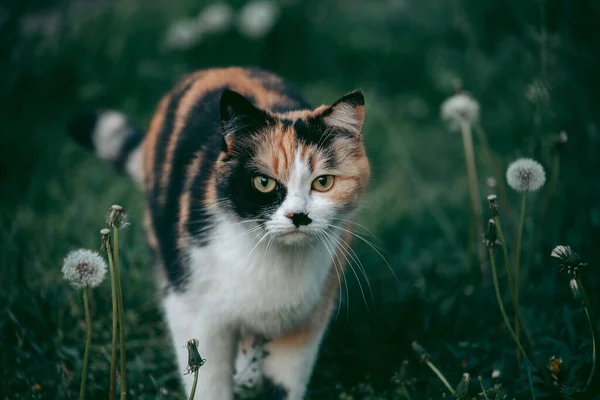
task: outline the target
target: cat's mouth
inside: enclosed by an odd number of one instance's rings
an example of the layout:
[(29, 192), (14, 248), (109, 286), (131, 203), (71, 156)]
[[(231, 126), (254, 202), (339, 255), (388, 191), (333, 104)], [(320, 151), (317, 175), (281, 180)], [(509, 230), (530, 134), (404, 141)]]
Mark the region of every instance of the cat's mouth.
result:
[(312, 241), (313, 235), (311, 231), (305, 229), (297, 228), (293, 228), (285, 230), (276, 233), (275, 236), (276, 240), (283, 242), (284, 244), (293, 245), (303, 244)]

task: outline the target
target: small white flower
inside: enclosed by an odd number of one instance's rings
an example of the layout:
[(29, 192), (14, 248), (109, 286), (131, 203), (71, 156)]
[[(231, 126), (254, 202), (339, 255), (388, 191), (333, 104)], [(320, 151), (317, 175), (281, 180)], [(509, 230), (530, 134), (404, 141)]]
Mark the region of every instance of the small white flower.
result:
[(526, 158), (521, 158), (510, 164), (506, 173), (507, 182), (510, 187), (519, 192), (531, 192), (536, 191), (543, 186), (546, 180), (546, 175), (544, 169), (537, 161)]
[(478, 102), (471, 96), (463, 92), (452, 96), (445, 100), (441, 105), (441, 118), (448, 123), (450, 130), (454, 131), (460, 129), (460, 124), (464, 122), (472, 124), (479, 120), (480, 107)]
[(257, 39), (265, 36), (273, 27), (280, 13), (280, 10), (278, 6), (274, 1), (262, 0), (250, 2), (241, 9), (238, 19), (238, 25), (240, 32), (250, 38)]
[(233, 17), (233, 10), (227, 3), (213, 3), (208, 6), (198, 15), (196, 19), (199, 25), (199, 27), (203, 32), (210, 33), (216, 33), (228, 30), (231, 25)]
[(94, 251), (83, 249), (79, 249), (70, 252), (65, 258), (63, 262), (62, 272), (65, 279), (71, 283), (76, 289), (91, 288), (96, 287), (102, 283), (106, 275), (107, 267), (105, 260), (101, 255)]
[(494, 379), (499, 378), (501, 374), (499, 370), (495, 369), (492, 372), (491, 377)]
[(564, 260), (571, 252), (571, 250), (569, 246), (559, 245), (552, 250), (551, 255), (551, 256), (560, 260)]

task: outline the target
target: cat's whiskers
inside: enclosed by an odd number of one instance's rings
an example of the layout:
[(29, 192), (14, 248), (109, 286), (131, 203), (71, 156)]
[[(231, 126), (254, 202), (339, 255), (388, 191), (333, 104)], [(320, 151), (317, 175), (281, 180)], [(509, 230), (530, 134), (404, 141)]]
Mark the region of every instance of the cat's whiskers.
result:
[(363, 264), (356, 253), (351, 247), (349, 243), (345, 241), (342, 237), (334, 235), (332, 231), (325, 230), (325, 234), (327, 234), (334, 240), (339, 244), (339, 248), (345, 253), (346, 260), (352, 269), (352, 262), (348, 259), (348, 255), (356, 265), (356, 266), (362, 274), (367, 284), (372, 302), (374, 302), (373, 292), (371, 287), (370, 282)]
[(380, 251), (377, 246), (372, 243), (368, 240), (361, 236), (345, 228), (338, 226), (330, 224), (327, 224), (327, 226), (332, 228), (339, 229), (350, 234), (366, 243), (368, 245), (374, 250), (385, 263), (396, 280), (398, 282), (400, 281), (399, 280), (393, 269), (387, 260)]
[[(349, 260), (344, 251), (341, 247), (339, 243), (335, 241), (335, 237), (331, 234), (325, 231), (322, 232), (329, 238), (329, 242), (331, 243), (335, 250), (339, 250), (340, 250), (341, 254), (345, 257), (347, 263), (354, 275), (357, 280), (365, 306), (368, 312), (371, 313), (367, 302), (366, 297), (361, 281), (352, 264)], [(338, 256), (338, 260), (341, 266), (341, 262)], [(336, 252), (337, 257), (337, 251)]]
[[(317, 232), (318, 238), (322, 241), (325, 248), (329, 254), (331, 259), (338, 278), (339, 286), (341, 292), (341, 282), (340, 276), (333, 254), (329, 249), (329, 247), (327, 244), (326, 237), (321, 232)], [(349, 293), (346, 276), (345, 275), (344, 270), (340, 264), (340, 268), (343, 279), (345, 290), (346, 296), (347, 316), (349, 316)], [(342, 296), (340, 292), (338, 300), (338, 307), (335, 319), (339, 318), (339, 313), (341, 309), (342, 300)]]

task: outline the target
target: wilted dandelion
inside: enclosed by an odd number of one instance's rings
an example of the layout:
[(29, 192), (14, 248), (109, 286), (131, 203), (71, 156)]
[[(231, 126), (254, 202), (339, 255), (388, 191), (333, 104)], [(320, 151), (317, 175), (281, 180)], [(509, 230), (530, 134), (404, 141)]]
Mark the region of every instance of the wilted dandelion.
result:
[[(572, 250), (570, 246), (560, 245), (554, 248), (551, 253), (552, 257), (560, 260), (560, 272), (564, 272), (570, 277), (569, 284), (575, 299), (581, 301), (590, 328), (592, 339), (592, 365), (585, 391), (595, 382), (600, 381), (600, 370), (597, 368), (600, 363), (600, 357), (597, 350), (597, 346), (600, 341), (600, 337), (597, 332), (596, 323), (594, 319), (590, 301), (579, 272), (580, 269), (587, 266), (587, 263), (583, 262), (577, 253)], [(548, 367), (549, 372), (551, 366), (549, 362)]]
[(521, 158), (510, 164), (507, 170), (506, 175), (507, 181), (510, 187), (519, 192), (531, 192), (536, 191), (542, 187), (546, 180), (546, 175), (543, 167), (537, 161), (527, 158)]
[(73, 250), (64, 258), (62, 272), (65, 280), (69, 281), (76, 289), (93, 288), (99, 286), (104, 280), (106, 275), (107, 267), (106, 263), (103, 257), (95, 251), (85, 249)]
[(412, 348), (413, 350), (419, 358), (421, 362), (427, 365), (446, 387), (451, 394), (454, 395), (455, 391), (449, 383), (445, 376), (441, 372), (433, 363), (431, 360), (431, 357), (427, 351), (416, 342), (412, 342)]
[(450, 97), (441, 104), (441, 118), (448, 123), (450, 130), (455, 131), (460, 130), (460, 123), (467, 123), (471, 125), (479, 121), (480, 105), (473, 97), (464, 92), (461, 92)]
[(122, 206), (118, 205), (112, 205), (107, 215), (106, 222), (110, 227), (118, 229), (124, 228), (128, 225), (127, 218), (126, 210)]
[[(113, 228), (112, 256), (112, 260), (114, 269), (114, 278), (113, 289), (117, 299), (116, 303), (118, 312), (119, 322), (120, 360), (121, 359), (120, 369), (121, 377), (121, 400), (125, 400), (127, 396), (127, 382), (126, 359), (125, 328), (125, 318), (122, 291), (120, 277), (119, 254), (119, 242), (118, 235), (120, 228), (128, 226), (126, 210), (121, 205), (112, 205), (107, 215), (106, 222), (109, 226)], [(104, 232), (101, 233), (104, 238)], [(111, 260), (109, 255), (109, 262)]]
[(193, 400), (194, 398), (197, 384), (198, 374), (199, 369), (205, 364), (206, 360), (202, 359), (197, 348), (199, 343), (198, 339), (193, 339), (188, 341), (187, 346), (188, 356), (188, 360), (187, 373), (194, 373), (194, 379), (191, 391), (189, 396), (189, 400)]
[(551, 356), (547, 364), (547, 369), (552, 378), (558, 381), (562, 372), (562, 368), (563, 360), (560, 358), (555, 356)]
[(88, 288), (92, 288), (96, 287), (102, 283), (105, 277), (107, 268), (106, 263), (101, 255), (96, 252), (85, 249), (81, 249), (70, 252), (64, 259), (62, 270), (64, 278), (71, 283), (74, 287), (83, 291), (84, 309), (86, 325), (86, 338), (84, 355), (82, 368), (79, 399), (85, 399), (85, 391), (87, 376), (87, 370), (89, 359), (89, 352), (92, 336), (90, 311), (89, 311)]
[(258, 0), (259, 1), (248, 2), (241, 10), (238, 19), (238, 24), (240, 32), (250, 38), (257, 39), (265, 36), (273, 27), (280, 13), (279, 6), (274, 1)]

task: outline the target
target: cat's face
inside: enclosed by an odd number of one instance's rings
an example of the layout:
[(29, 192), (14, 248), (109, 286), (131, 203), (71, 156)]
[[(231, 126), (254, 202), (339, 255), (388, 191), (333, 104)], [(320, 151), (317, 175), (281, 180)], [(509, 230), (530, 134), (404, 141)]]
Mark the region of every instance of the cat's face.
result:
[(315, 239), (327, 241), (334, 229), (345, 225), (344, 219), (356, 208), (360, 194), (364, 191), (370, 172), (362, 140), (362, 128), (364, 109), (364, 101), (361, 93), (355, 92), (343, 97), (331, 106), (322, 106), (314, 110), (306, 110), (276, 115), (257, 109), (238, 93), (226, 91), (221, 102), (221, 117), (225, 138), (225, 151), (217, 166), (217, 195), (223, 210), (235, 219), (246, 221), (244, 230), (255, 224), (276, 241), (289, 245), (311, 244)]

